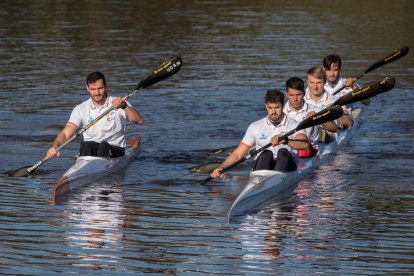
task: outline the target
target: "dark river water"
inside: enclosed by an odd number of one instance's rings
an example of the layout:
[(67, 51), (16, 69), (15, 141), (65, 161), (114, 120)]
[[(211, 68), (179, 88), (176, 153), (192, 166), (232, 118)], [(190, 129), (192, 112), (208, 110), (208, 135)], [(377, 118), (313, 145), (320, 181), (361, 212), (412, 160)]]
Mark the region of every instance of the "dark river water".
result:
[[(225, 156), (211, 153), (216, 149), (237, 145), (249, 123), (264, 116), (263, 98), (266, 91), (273, 88), (283, 89), (285, 81), (292, 76), (305, 77), (308, 68), (321, 64), (324, 55), (338, 53), (343, 59), (343, 76), (358, 76), (372, 64), (402, 46), (414, 46), (414, 1), (383, 1), (126, 1), (0, 1), (0, 140), (1, 144), (0, 193), (0, 275), (106, 274), (135, 274), (148, 273), (174, 275), (414, 275), (414, 61), (412, 51), (405, 57), (369, 73), (358, 81), (360, 85), (391, 75), (398, 81), (394, 90), (375, 97), (364, 111), (361, 122), (352, 139), (340, 152), (298, 184), (293, 192), (284, 198), (272, 200), (260, 208), (229, 222), (226, 214), (249, 173), (247, 164), (233, 171), (222, 181), (213, 181), (208, 185), (198, 185), (208, 175), (191, 172), (190, 168), (210, 162), (220, 162)], [(128, 137), (142, 136), (142, 151), (125, 173), (108, 177), (74, 193), (62, 204), (53, 204), (51, 189), (61, 175), (73, 164), (80, 140), (74, 141), (62, 150), (61, 157), (46, 162), (34, 178), (7, 177), (5, 171), (34, 164), (42, 158), (58, 132), (65, 124), (73, 107), (88, 98), (84, 85), (87, 73), (98, 70), (106, 75), (110, 95), (126, 95), (152, 69), (175, 55), (181, 55), (184, 66), (178, 74), (134, 95), (129, 101), (144, 115), (144, 126), (128, 125)]]

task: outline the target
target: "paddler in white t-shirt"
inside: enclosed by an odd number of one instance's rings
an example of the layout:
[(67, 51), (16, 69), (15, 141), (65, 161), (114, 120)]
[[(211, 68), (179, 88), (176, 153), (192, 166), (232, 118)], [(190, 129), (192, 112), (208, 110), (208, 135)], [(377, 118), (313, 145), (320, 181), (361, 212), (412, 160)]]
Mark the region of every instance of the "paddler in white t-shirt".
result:
[(358, 88), (358, 85), (354, 82), (356, 80), (352, 78), (344, 78), (340, 76), (340, 73), (342, 64), (340, 56), (332, 54), (324, 57), (323, 62), (323, 66), (326, 76), (327, 80), (324, 86), (325, 90), (331, 95), (336, 92), (344, 86), (346, 87), (335, 95), (338, 98), (350, 92), (354, 89)]
[(267, 116), (250, 124), (242, 140), (237, 147), (227, 158), (224, 162), (211, 173), (212, 178), (224, 177), (220, 171), (224, 168), (238, 161), (247, 155), (252, 147), (261, 148), (271, 142), (273, 146), (261, 152), (255, 160), (254, 170), (275, 170), (284, 172), (297, 170), (297, 156), (295, 150), (302, 149), (306, 149), (308, 145), (308, 138), (302, 129), (287, 138), (301, 140), (303, 141), (297, 141), (281, 140), (280, 137), (284, 134), (296, 128), (299, 123), (283, 114), (284, 98), (283, 93), (278, 90), (271, 90), (266, 93), (265, 100), (265, 107), (267, 112)]
[(60, 153), (57, 148), (73, 136), (78, 129), (87, 125), (113, 105), (115, 109), (111, 111), (84, 132), (83, 135), (84, 140), (80, 145), (80, 156), (87, 156), (110, 157), (120, 157), (124, 155), (126, 143), (125, 140), (125, 131), (127, 121), (137, 124), (143, 124), (143, 119), (140, 113), (133, 108), (130, 103), (126, 102), (126, 97), (110, 97), (106, 91), (106, 81), (104, 75), (100, 72), (92, 72), (87, 77), (86, 84), (86, 88), (89, 93), (90, 98), (74, 108), (66, 125), (63, 129), (57, 136), (52, 145), (47, 152), (46, 158), (50, 158), (56, 155), (59, 157)]
[[(356, 78), (344, 78), (340, 76), (342, 65), (341, 57), (334, 54), (325, 56), (323, 60), (323, 66), (327, 79), (324, 87), (327, 92), (332, 95), (336, 92), (335, 99), (336, 99), (359, 88), (358, 84), (355, 82)], [(352, 104), (345, 106), (348, 112), (348, 113), (352, 114)], [(367, 99), (360, 102), (364, 104), (364, 105), (368, 105), (371, 100)]]
[[(286, 82), (286, 96), (288, 101), (284, 106), (283, 110), (286, 115), (291, 118), (299, 122), (316, 113), (321, 109), (308, 103), (304, 99), (305, 95), (304, 82), (301, 78), (295, 77), (291, 77)], [(321, 140), (320, 135), (321, 131), (320, 130), (321, 127), (330, 130), (336, 131), (336, 127), (335, 123), (331, 121), (318, 126), (311, 127), (304, 130), (309, 139), (310, 143), (308, 149), (304, 150), (298, 150), (299, 157), (306, 157), (306, 158), (314, 156), (317, 153), (318, 143)]]
[[(335, 97), (330, 94), (325, 90), (324, 86), (326, 82), (326, 76), (325, 71), (322, 67), (314, 66), (308, 70), (307, 75), (307, 86), (305, 98), (306, 102), (315, 106), (321, 109), (325, 108), (332, 104), (336, 99)], [(344, 129), (351, 128), (353, 124), (353, 121), (351, 115), (344, 106), (343, 108), (342, 106), (344, 114), (337, 120), (337, 126)], [(338, 130), (327, 130), (330, 132), (335, 132)]]

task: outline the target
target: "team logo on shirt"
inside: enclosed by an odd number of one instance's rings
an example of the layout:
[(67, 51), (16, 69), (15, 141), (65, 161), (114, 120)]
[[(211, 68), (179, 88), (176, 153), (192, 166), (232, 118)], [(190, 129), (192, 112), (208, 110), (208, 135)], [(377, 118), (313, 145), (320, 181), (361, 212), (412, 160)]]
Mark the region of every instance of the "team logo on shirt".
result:
[(261, 133), (258, 138), (260, 140), (266, 140), (268, 136), (267, 135), (266, 133)]
[(106, 117), (107, 122), (111, 122), (111, 120), (114, 120), (115, 116), (115, 110), (113, 110), (107, 114)]

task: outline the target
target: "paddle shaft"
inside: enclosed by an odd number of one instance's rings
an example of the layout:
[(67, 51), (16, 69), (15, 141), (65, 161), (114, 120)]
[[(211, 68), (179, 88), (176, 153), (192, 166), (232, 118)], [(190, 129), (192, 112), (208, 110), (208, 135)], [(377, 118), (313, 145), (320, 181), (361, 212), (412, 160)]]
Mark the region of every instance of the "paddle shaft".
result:
[[(401, 58), (405, 56), (409, 51), (409, 50), (408, 46), (406, 46), (396, 50), (383, 59), (379, 60), (373, 64), (354, 80), (353, 80), (352, 84), (356, 82), (356, 81), (364, 76), (368, 73), (380, 67), (393, 61)], [(342, 90), (346, 88), (346, 85), (344, 85), (341, 87), (332, 94), (335, 95), (342, 91)]]
[[(235, 167), (242, 163), (248, 159), (254, 156), (263, 151), (272, 145), (273, 144), (269, 143), (259, 149), (255, 150), (251, 153), (228, 166), (220, 170), (220, 174), (222, 174)], [(210, 175), (209, 177), (202, 181), (200, 184), (204, 185), (205, 184), (211, 180), (213, 179)]]

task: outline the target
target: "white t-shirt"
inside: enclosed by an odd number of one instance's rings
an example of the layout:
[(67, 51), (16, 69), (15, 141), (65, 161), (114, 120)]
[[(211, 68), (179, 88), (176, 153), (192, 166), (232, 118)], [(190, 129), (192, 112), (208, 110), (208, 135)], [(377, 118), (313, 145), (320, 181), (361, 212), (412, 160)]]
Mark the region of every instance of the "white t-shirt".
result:
[[(310, 92), (308, 88), (307, 87), (305, 96), (304, 98), (305, 102), (312, 105), (316, 108), (318, 112), (325, 108), (329, 106), (335, 101), (335, 97), (325, 91), (321, 99), (319, 99), (316, 103), (310, 96)], [(333, 121), (338, 125), (338, 120)], [(342, 109), (347, 109), (344, 107), (342, 107)]]
[(310, 97), (310, 93), (309, 88), (306, 88), (306, 91), (304, 99), (306, 103), (312, 105), (318, 109), (318, 111), (320, 111), (325, 108), (327, 107), (335, 101), (333, 100), (335, 100), (333, 96), (325, 91), (324, 92), (322, 97), (316, 102)]
[[(266, 145), (271, 142), (271, 138), (275, 135), (282, 135), (296, 128), (299, 123), (294, 120), (289, 118), (285, 115), (281, 123), (275, 126), (268, 118), (268, 115), (264, 118), (254, 122), (249, 126), (241, 142), (249, 146), (256, 146), (256, 150)], [(278, 150), (282, 148), (286, 148), (293, 153), (296, 154), (296, 150), (287, 145), (278, 145), (274, 147), (272, 146), (267, 149), (273, 152), (274, 159), (275, 157), (276, 159)], [(293, 139), (296, 134), (300, 133), (307, 134), (302, 130), (300, 130), (294, 134), (289, 136), (288, 138)]]
[[(320, 109), (312, 105), (305, 102), (301, 109), (299, 111), (293, 110), (290, 106), (288, 101), (283, 108), (283, 112), (290, 118), (298, 122), (300, 122), (306, 119), (307, 114), (312, 111), (316, 112), (320, 111)], [(311, 127), (304, 129), (305, 134), (307, 135), (312, 145), (317, 148), (317, 143), (319, 140), (319, 126), (313, 126), (315, 127)]]
[[(84, 141), (94, 141), (99, 143), (105, 141), (114, 146), (125, 147), (125, 130), (127, 121), (125, 111), (119, 107), (117, 110), (113, 110), (107, 114), (83, 133)], [(68, 124), (71, 124), (77, 127), (84, 127), (112, 106), (112, 101), (115, 97), (108, 96), (103, 106), (95, 106), (91, 98), (83, 102), (75, 107), (72, 112), (69, 119)], [(132, 106), (128, 103), (129, 106)]]

